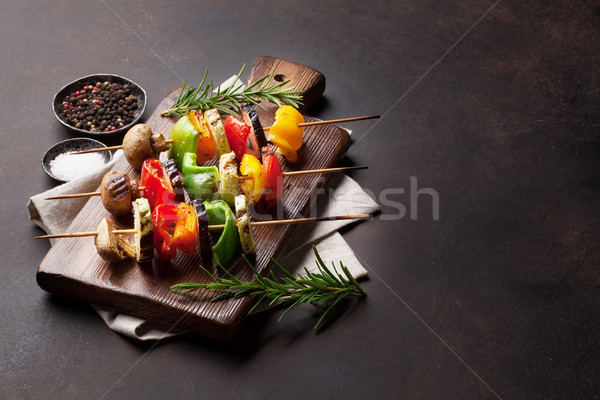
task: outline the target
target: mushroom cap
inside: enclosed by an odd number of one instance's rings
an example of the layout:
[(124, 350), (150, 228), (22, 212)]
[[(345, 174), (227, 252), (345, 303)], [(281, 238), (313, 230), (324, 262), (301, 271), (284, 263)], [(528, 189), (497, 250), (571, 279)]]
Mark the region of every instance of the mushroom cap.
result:
[(118, 216), (125, 215), (131, 212), (132, 206), (132, 193), (130, 179), (126, 172), (121, 170), (112, 170), (105, 174), (102, 180), (101, 187), (101, 196), (102, 202), (106, 210), (112, 214)]
[(124, 137), (123, 142), (123, 150), (126, 158), (133, 168), (140, 170), (144, 161), (149, 158), (154, 158), (154, 154), (151, 141), (152, 131), (148, 125), (144, 124), (137, 124), (130, 128)]
[(117, 237), (113, 232), (115, 228), (113, 221), (107, 218), (104, 218), (97, 227), (97, 234), (95, 238), (95, 243), (96, 249), (101, 258), (110, 262), (117, 262), (123, 260), (124, 256), (118, 246)]

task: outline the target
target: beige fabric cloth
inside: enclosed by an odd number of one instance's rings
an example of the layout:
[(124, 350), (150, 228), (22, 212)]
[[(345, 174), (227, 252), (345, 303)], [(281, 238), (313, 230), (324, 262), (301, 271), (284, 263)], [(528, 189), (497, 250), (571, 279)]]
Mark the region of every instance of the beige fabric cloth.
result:
[[(303, 272), (304, 267), (314, 271), (316, 267), (312, 246), (314, 244), (325, 262), (342, 261), (357, 279), (365, 276), (366, 272), (338, 231), (343, 226), (356, 222), (351, 220), (341, 220), (302, 225), (298, 226), (291, 238), (279, 261), (284, 266), (294, 273)], [(50, 196), (95, 191), (105, 172), (112, 168), (112, 163), (101, 170), (88, 176), (56, 187), (46, 192), (31, 197), (28, 205), (30, 220), (49, 234), (65, 232), (87, 199), (74, 199), (49, 201), (44, 199)], [(362, 190), (358, 184), (344, 174), (337, 174), (330, 179), (326, 192), (328, 196), (319, 200), (318, 215), (370, 214), (378, 210), (379, 206)], [(94, 305), (97, 312), (102, 317), (109, 328), (123, 335), (144, 341), (161, 339), (184, 333), (180, 330), (119, 313), (109, 309)], [(122, 156), (122, 151), (115, 155), (115, 159)]]
[[(105, 173), (110, 170), (115, 163), (119, 158), (124, 157), (122, 150), (118, 150), (114, 155), (112, 161), (108, 163), (102, 168), (69, 182), (65, 183), (47, 191), (31, 197), (28, 203), (29, 216), (31, 221), (42, 229), (48, 234), (59, 233), (65, 232), (75, 217), (83, 207), (89, 198), (77, 198), (65, 200), (44, 200), (48, 197), (70, 194), (92, 192), (96, 191)], [(58, 239), (50, 239), (52, 245)]]

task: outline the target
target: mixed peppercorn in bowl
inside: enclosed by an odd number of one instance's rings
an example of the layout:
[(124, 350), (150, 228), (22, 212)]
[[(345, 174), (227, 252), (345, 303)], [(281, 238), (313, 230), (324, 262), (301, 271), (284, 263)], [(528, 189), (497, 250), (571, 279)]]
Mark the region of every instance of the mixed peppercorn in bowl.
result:
[(67, 127), (85, 136), (101, 136), (105, 137), (122, 135), (141, 118), (145, 110), (147, 101), (145, 92), (138, 84), (121, 76), (110, 74), (97, 74), (80, 78), (63, 87), (55, 96), (53, 100), (53, 112), (58, 121)]

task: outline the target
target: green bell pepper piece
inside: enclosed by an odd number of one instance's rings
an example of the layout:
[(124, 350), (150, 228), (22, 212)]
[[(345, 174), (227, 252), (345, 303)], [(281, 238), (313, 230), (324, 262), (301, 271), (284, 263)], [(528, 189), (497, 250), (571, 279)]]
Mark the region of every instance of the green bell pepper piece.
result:
[(181, 169), (184, 175), (183, 181), (183, 185), (192, 200), (199, 199), (207, 201), (218, 199), (218, 184), (220, 177), (220, 175), (216, 166), (198, 166), (196, 163), (196, 153), (185, 153), (183, 157), (182, 167)]
[(174, 159), (177, 166), (182, 171), (183, 160), (186, 153), (196, 153), (200, 136), (200, 132), (197, 131), (192, 124), (187, 114), (179, 119), (171, 129), (171, 139), (174, 141), (171, 143), (170, 154), (170, 158)]
[(240, 250), (241, 246), (236, 224), (236, 219), (231, 209), (227, 203), (222, 200), (217, 200), (213, 201), (206, 201), (204, 204), (208, 217), (209, 226), (224, 224), (225, 227), (218, 241), (212, 248), (213, 255), (216, 261), (222, 265), (225, 265)]
[[(189, 152), (184, 154), (183, 153), (182, 163), (182, 167), (180, 168), (184, 176), (202, 173), (206, 173), (208, 166), (201, 166), (197, 165), (197, 156), (195, 152)], [(217, 167), (213, 166), (209, 166), (212, 167)], [(217, 173), (218, 175), (218, 168)]]

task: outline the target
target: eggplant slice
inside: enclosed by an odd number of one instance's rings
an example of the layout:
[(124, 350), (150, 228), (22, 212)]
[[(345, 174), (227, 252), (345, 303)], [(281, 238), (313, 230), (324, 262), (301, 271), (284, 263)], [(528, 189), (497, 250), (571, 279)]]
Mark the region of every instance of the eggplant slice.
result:
[(250, 136), (249, 134), (250, 145), (253, 151), (260, 157), (260, 149), (268, 144), (264, 131), (261, 124), (257, 113), (253, 105), (249, 104), (243, 104), (240, 111), (243, 120), (251, 129)]
[(207, 267), (211, 265), (212, 259), (212, 244), (209, 230), (208, 225), (208, 216), (205, 207), (201, 199), (196, 199), (191, 202), (195, 209), (198, 221), (198, 244), (199, 244), (202, 261), (203, 266)]
[(175, 194), (175, 202), (184, 202), (185, 200), (183, 181), (183, 175), (177, 167), (176, 163), (173, 159), (169, 159), (161, 163), (163, 166), (168, 177)]

